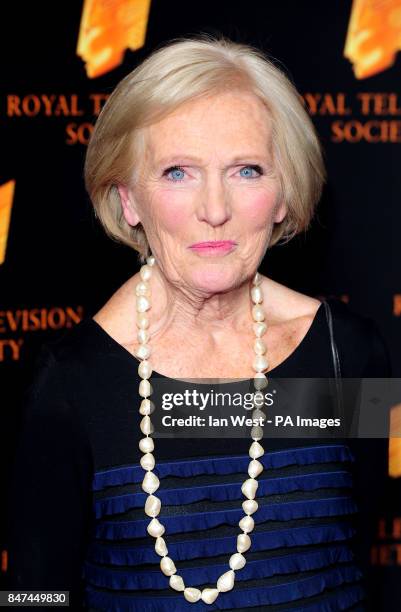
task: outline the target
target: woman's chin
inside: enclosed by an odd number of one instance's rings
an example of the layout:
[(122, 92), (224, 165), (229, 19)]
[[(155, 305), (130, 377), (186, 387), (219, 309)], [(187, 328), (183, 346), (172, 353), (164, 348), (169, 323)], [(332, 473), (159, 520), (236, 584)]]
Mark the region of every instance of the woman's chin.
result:
[(238, 285), (239, 275), (239, 271), (235, 265), (226, 266), (222, 265), (208, 264), (206, 262), (201, 265), (191, 267), (190, 272), (191, 283), (194, 288), (209, 292), (221, 292), (230, 290)]

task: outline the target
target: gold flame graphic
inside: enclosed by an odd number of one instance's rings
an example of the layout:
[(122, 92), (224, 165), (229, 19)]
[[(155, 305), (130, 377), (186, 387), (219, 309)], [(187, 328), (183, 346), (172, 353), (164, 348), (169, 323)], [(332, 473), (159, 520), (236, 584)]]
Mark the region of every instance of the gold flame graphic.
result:
[(401, 49), (401, 6), (399, 0), (354, 0), (344, 50), (344, 56), (352, 62), (355, 76), (358, 79), (366, 78), (381, 72), (394, 64), (397, 52)]
[(401, 404), (397, 404), (391, 408), (390, 415), (390, 428), (389, 451), (389, 476), (396, 478), (401, 477), (401, 408)]
[(15, 185), (15, 181), (11, 180), (0, 187), (0, 264), (4, 263), (9, 232), (9, 227), (10, 223), (13, 200)]
[(77, 53), (86, 63), (86, 71), (89, 78), (97, 77), (106, 73), (121, 64), (126, 49), (137, 50), (144, 45), (151, 0), (84, 0), (83, 9), (78, 40)]

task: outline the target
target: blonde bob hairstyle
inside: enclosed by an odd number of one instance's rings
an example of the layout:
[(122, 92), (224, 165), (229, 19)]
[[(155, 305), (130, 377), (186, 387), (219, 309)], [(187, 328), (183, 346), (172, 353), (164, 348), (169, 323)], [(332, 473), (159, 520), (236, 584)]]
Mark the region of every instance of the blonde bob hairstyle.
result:
[(88, 146), (85, 164), (85, 185), (94, 207), (95, 215), (111, 238), (136, 250), (142, 264), (150, 254), (149, 245), (142, 225), (130, 226), (125, 219), (117, 185), (133, 186), (146, 145), (143, 128), (163, 118), (187, 101), (229, 90), (241, 89), (257, 94), (269, 112), (271, 124), (271, 144), (274, 166), (281, 185), (281, 194), (287, 206), (287, 213), (284, 219), (273, 227), (269, 245), (288, 242), (292, 237), (308, 228), (326, 178), (322, 149), (316, 131), (293, 83), (261, 50), (246, 44), (234, 42), (221, 35), (217, 36), (203, 33), (194, 37), (182, 37), (173, 39), (155, 50), (119, 83), (107, 100), (97, 120)]

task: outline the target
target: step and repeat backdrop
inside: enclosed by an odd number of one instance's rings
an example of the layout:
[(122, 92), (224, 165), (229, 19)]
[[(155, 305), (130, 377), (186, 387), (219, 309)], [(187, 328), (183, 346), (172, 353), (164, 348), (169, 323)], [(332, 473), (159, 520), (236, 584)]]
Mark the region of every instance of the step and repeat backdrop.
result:
[[(2, 23), (0, 81), (0, 295), (1, 490), (6, 493), (20, 421), (20, 397), (31, 374), (33, 361), (41, 344), (77, 324), (83, 316), (94, 314), (120, 285), (139, 269), (135, 253), (107, 238), (95, 220), (83, 182), (83, 161), (95, 119), (116, 84), (158, 45), (174, 37), (207, 32), (255, 45), (277, 60), (293, 81), (320, 135), (325, 151), (328, 179), (316, 217), (308, 233), (268, 252), (262, 269), (267, 275), (297, 290), (318, 297), (336, 296), (347, 303), (352, 310), (376, 320), (391, 354), (394, 377), (401, 377), (401, 240), (401, 0), (270, 0), (181, 2), (173, 0), (78, 0), (53, 3), (18, 3), (1, 7)], [(388, 443), (388, 467), (379, 466), (367, 443), (361, 450), (362, 462), (357, 485), (366, 492), (366, 499), (378, 495), (371, 487), (371, 475), (378, 472), (384, 490), (372, 532), (366, 533), (373, 610), (401, 610), (401, 446), (395, 437)], [(1, 580), (7, 575), (6, 495), (1, 498), (0, 515)], [(394, 406), (393, 415), (396, 422), (400, 407)]]

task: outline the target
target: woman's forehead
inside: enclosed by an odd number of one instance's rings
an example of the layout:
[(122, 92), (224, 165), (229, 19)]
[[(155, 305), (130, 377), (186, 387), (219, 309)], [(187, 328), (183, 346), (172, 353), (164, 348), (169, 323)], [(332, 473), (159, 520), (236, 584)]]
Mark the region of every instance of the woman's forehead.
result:
[(158, 122), (147, 127), (146, 142), (149, 155), (155, 165), (172, 162), (172, 155), (179, 158), (185, 156), (189, 161), (198, 162), (202, 160), (204, 154), (210, 153), (217, 146), (221, 151), (238, 158), (250, 155), (262, 155), (266, 153), (266, 144), (269, 140), (271, 125), (269, 113), (261, 101), (253, 94), (242, 95), (240, 99), (239, 94), (226, 94), (218, 96), (197, 100), (186, 103)]
[(177, 124), (183, 126), (187, 123), (192, 127), (194, 120), (210, 123), (214, 116), (218, 121), (223, 113), (225, 121), (231, 116), (241, 117), (245, 120), (264, 121), (269, 117), (269, 113), (264, 102), (255, 94), (249, 91), (235, 90), (206, 95), (180, 103), (177, 107), (169, 112), (159, 121), (149, 126), (150, 130), (158, 130), (161, 124), (165, 127), (169, 125), (173, 126)]

